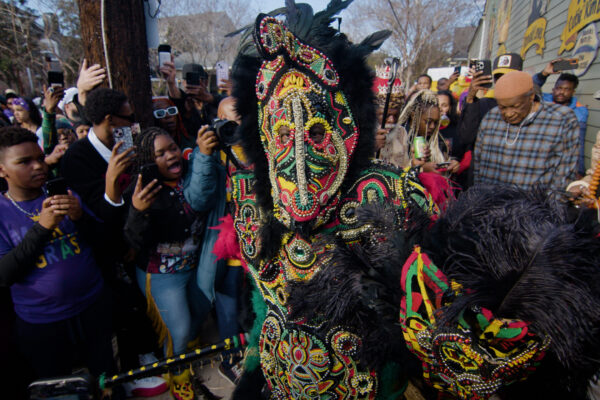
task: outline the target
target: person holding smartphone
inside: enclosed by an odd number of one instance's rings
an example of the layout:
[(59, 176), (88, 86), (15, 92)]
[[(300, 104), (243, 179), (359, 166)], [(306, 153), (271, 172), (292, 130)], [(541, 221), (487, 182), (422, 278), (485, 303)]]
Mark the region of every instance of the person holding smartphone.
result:
[[(421, 90), (408, 102), (399, 118), (398, 122), (403, 125), (406, 131), (406, 144), (404, 147), (408, 150), (407, 159), (407, 165), (401, 165), (401, 167), (415, 167), (419, 168), (421, 172), (428, 172), (447, 175), (449, 167), (452, 171), (458, 163), (456, 160), (450, 160), (448, 153), (448, 148), (440, 132), (440, 121), (442, 116), (438, 99), (437, 94), (429, 90)], [(422, 154), (415, 150), (415, 137), (420, 137), (424, 139), (425, 145)]]
[(183, 89), (178, 86), (176, 80), (176, 70), (173, 62), (164, 62), (160, 70), (162, 76), (166, 79), (169, 93), (169, 99), (177, 106), (187, 132), (197, 132), (200, 127), (204, 125), (210, 124), (217, 114), (218, 103), (222, 100), (223, 96), (213, 94), (208, 91), (208, 76), (203, 67), (198, 64), (185, 64), (182, 69), (182, 75), (184, 82)]
[[(199, 288), (196, 279), (196, 271), (204, 227), (203, 215), (195, 211), (189, 204), (198, 200), (184, 195), (185, 188), (193, 180), (193, 176), (201, 174), (198, 157), (188, 169), (180, 149), (169, 133), (160, 128), (153, 127), (143, 131), (136, 141), (138, 151), (137, 166), (139, 173), (126, 192), (126, 197), (131, 199), (124, 231), (126, 240), (136, 252), (136, 273), (137, 283), (147, 299), (147, 313), (156, 328), (159, 339), (164, 346), (165, 357), (169, 357), (187, 352), (189, 343), (199, 336), (201, 326), (210, 310), (210, 302)], [(194, 398), (189, 368), (182, 367), (171, 372), (171, 391), (175, 399)], [(197, 141), (201, 151), (207, 151), (208, 145), (199, 132)]]
[(88, 95), (86, 105), (86, 114), (93, 125), (86, 138), (76, 142), (66, 151), (61, 162), (60, 173), (68, 182), (82, 197), (96, 215), (106, 221), (113, 221), (120, 224), (123, 207), (122, 193), (129, 181), (127, 170), (133, 163), (135, 155), (134, 149), (130, 148), (123, 152), (118, 151), (124, 144), (115, 142), (113, 132), (116, 128), (125, 127), (131, 127), (135, 120), (135, 116), (127, 97), (122, 93), (111, 89), (99, 88), (94, 90)]
[(91, 244), (104, 239), (102, 233), (102, 224), (83, 207), (80, 197), (65, 187), (57, 184), (58, 194), (45, 190), (48, 168), (44, 161), (44, 155), (37, 143), (37, 136), (21, 127), (0, 128), (0, 176), (8, 182), (8, 190), (0, 195), (0, 286), (10, 287), (12, 299), (17, 317), (15, 323), (15, 336), (20, 350), (30, 363), (36, 378), (47, 378), (70, 374), (76, 359), (83, 360), (93, 376), (116, 371), (112, 356), (111, 333), (111, 312), (102, 274), (93, 256)]
[(563, 68), (569, 68), (571, 65), (567, 59), (559, 58), (549, 62), (542, 71), (533, 76), (533, 82), (541, 88), (545, 84), (548, 77), (554, 74), (560, 74), (555, 82), (554, 86), (551, 93), (542, 93), (542, 100), (565, 106), (571, 108), (576, 115), (579, 125), (579, 151), (577, 167), (577, 172), (580, 178), (585, 176), (585, 166), (584, 162), (585, 148), (585, 139), (587, 127), (588, 111), (587, 106), (580, 103), (574, 95), (578, 85), (579, 81), (576, 75), (565, 72)]
[[(493, 83), (505, 74), (514, 71), (522, 71), (523, 61), (519, 54), (513, 53), (506, 53), (495, 58), (492, 65), (492, 75), (487, 75), (482, 71), (469, 70), (472, 79), (467, 92), (461, 96), (462, 100), (460, 117), (458, 127), (460, 149), (455, 147), (456, 151), (463, 154), (472, 154), (476, 143), (480, 124), (486, 114), (498, 105), (494, 96), (494, 90), (490, 89)], [(465, 173), (467, 174), (462, 188), (466, 189), (473, 184), (473, 173), (472, 168), (468, 168)], [(478, 97), (481, 93), (485, 93), (482, 97)]]

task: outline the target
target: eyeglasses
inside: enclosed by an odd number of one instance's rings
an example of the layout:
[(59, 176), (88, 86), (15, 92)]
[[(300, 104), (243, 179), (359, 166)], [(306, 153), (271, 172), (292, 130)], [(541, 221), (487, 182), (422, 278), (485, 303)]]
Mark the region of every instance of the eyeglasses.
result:
[(129, 122), (134, 123), (136, 119), (134, 113), (133, 113), (129, 115), (124, 115), (114, 114), (113, 116), (129, 121)]
[(168, 116), (173, 116), (178, 114), (178, 109), (176, 106), (172, 106), (165, 109), (158, 109), (153, 111), (153, 114), (156, 119), (160, 119), (164, 118)]

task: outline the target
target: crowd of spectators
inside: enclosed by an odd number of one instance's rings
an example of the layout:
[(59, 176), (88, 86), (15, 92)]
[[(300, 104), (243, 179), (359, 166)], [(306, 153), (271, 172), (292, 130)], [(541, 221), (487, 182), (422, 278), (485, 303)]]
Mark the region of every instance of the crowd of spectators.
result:
[[(0, 173), (3, 194), (0, 198), (0, 307), (1, 355), (16, 365), (15, 394), (33, 380), (71, 374), (74, 367), (84, 365), (93, 376), (130, 369), (204, 345), (202, 326), (213, 310), (221, 340), (244, 331), (239, 314), (246, 301), (241, 293), (244, 278), (240, 264), (234, 260), (217, 260), (212, 251), (218, 233), (212, 228), (231, 213), (229, 178), (236, 169), (250, 168), (237, 142), (225, 143), (210, 125), (215, 118), (239, 124), (234, 98), (207, 91), (207, 75), (201, 65), (191, 64), (183, 68), (200, 76), (199, 82), (177, 82), (175, 64), (165, 61), (160, 71), (168, 86), (168, 96), (152, 99), (155, 126), (135, 134), (136, 115), (125, 93), (100, 87), (107, 75), (100, 65), (88, 66), (84, 60), (76, 87), (66, 89), (58, 86), (45, 87), (39, 104), (8, 89), (0, 99)], [(540, 184), (550, 189), (571, 190), (576, 197), (588, 194), (585, 184), (568, 185), (585, 174), (583, 160), (587, 110), (574, 96), (578, 81), (574, 75), (560, 74), (551, 93), (539, 95), (539, 89), (553, 72), (552, 63), (533, 77), (522, 71), (522, 61), (517, 54), (506, 54), (495, 59), (492, 77), (472, 70), (470, 86), (462, 96), (463, 101), (449, 88), (458, 78), (456, 74), (437, 82), (437, 92), (431, 91), (432, 78), (424, 73), (406, 94), (395, 93), (384, 116), (382, 102), (377, 115), (380, 125), (376, 137), (377, 157), (401, 168), (411, 168), (443, 178), (431, 182), (464, 191), (474, 184), (512, 184), (526, 189)], [(125, 389), (129, 395), (154, 395), (170, 387), (174, 398), (187, 398), (193, 390), (189, 367), (174, 368), (166, 380), (158, 376), (131, 381)], [(219, 369), (234, 384), (241, 376), (241, 358), (235, 349), (228, 352)], [(115, 131), (134, 131), (133, 147), (115, 137)], [(50, 189), (61, 184), (67, 189), (57, 192)], [(416, 152), (419, 137), (425, 145)]]
[[(0, 268), (2, 339), (1, 354), (19, 367), (11, 393), (22, 398), (27, 384), (34, 380), (72, 374), (74, 368), (83, 366), (94, 377), (135, 368), (209, 344), (202, 327), (213, 309), (221, 340), (242, 333), (238, 318), (239, 289), (243, 278), (240, 264), (217, 260), (212, 251), (217, 232), (210, 229), (229, 213), (225, 171), (232, 173), (230, 158), (226, 157), (214, 131), (208, 127), (217, 116), (239, 123), (231, 97), (208, 93), (205, 73), (196, 86), (184, 81), (181, 89), (175, 82), (175, 66), (169, 62), (161, 71), (169, 86), (169, 96), (153, 98), (153, 114), (156, 125), (136, 134), (136, 116), (127, 96), (119, 91), (101, 87), (107, 72), (98, 65), (88, 66), (84, 60), (76, 87), (66, 89), (56, 85), (44, 88), (40, 105), (8, 89), (3, 97), (0, 136), (0, 175), (2, 183), (0, 237)], [(188, 398), (193, 392), (189, 366), (171, 369), (169, 376), (157, 376), (130, 381), (121, 390), (129, 396), (151, 396), (171, 388), (174, 398)], [(241, 375), (240, 349), (232, 349), (222, 354), (221, 373), (234, 383)], [(131, 142), (116, 137), (115, 131), (131, 135)], [(186, 65), (190, 71), (203, 72), (201, 65)]]
[[(574, 74), (554, 72), (553, 64), (562, 59), (553, 60), (540, 72), (533, 76), (522, 71), (523, 62), (519, 54), (509, 53), (498, 56), (493, 62), (492, 75), (484, 75), (483, 71), (469, 70), (470, 85), (462, 93), (450, 90), (458, 78), (457, 73), (437, 81), (437, 91), (431, 91), (433, 81), (427, 74), (420, 75), (406, 95), (395, 93), (392, 98), (397, 97), (396, 103), (402, 103), (400, 118), (377, 131), (376, 144), (381, 158), (400, 167), (418, 167), (423, 172), (432, 173), (449, 178), (448, 184), (457, 191), (465, 190), (474, 184), (512, 184), (524, 189), (540, 186), (564, 192), (570, 183), (586, 174), (584, 166), (584, 147), (588, 110), (574, 96), (579, 80)], [(551, 93), (542, 93), (541, 88), (550, 74), (559, 74)], [(426, 145), (422, 157), (415, 157), (415, 137), (424, 137)]]

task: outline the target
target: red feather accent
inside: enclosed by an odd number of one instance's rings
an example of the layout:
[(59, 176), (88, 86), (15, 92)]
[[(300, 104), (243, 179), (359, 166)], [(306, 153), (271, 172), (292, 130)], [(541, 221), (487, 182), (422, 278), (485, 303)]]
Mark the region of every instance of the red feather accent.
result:
[(454, 193), (454, 189), (449, 180), (440, 174), (423, 172), (418, 175), (419, 180), (431, 195), (435, 203), (439, 206), (441, 210), (445, 210), (450, 200), (455, 198)]
[(210, 229), (220, 230), (212, 252), (216, 255), (218, 260), (224, 259), (225, 260), (231, 259), (240, 260), (245, 267), (245, 264), (241, 256), (240, 248), (236, 233), (232, 216), (230, 214), (219, 219), (221, 223), (214, 227), (210, 227)]

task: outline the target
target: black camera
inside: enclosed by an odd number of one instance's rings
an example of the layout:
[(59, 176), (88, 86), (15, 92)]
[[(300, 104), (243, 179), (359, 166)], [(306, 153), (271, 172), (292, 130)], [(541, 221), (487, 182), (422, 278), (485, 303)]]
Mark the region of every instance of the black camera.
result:
[(220, 147), (232, 146), (240, 142), (240, 139), (238, 131), (239, 126), (236, 122), (228, 120), (214, 119), (212, 125), (207, 129), (215, 132), (219, 140)]

